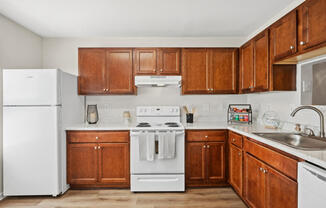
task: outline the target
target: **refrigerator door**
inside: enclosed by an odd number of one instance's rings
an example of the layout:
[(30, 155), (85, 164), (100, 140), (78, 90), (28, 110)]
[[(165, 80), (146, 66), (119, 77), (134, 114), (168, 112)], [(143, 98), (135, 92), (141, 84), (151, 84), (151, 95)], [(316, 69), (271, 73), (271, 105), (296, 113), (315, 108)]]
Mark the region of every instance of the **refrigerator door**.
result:
[(60, 96), (59, 91), (60, 93), (60, 80), (58, 74), (60, 70), (54, 69), (4, 69), (3, 72), (3, 105), (9, 106), (12, 105), (56, 105), (61, 104)]
[(59, 140), (58, 123), (57, 121), (62, 107), (52, 107), (48, 106), (38, 107), (28, 106), (30, 107), (3, 107), (3, 153), (4, 185), (4, 196), (34, 195), (51, 195), (56, 196), (61, 192), (60, 175), (60, 171)]

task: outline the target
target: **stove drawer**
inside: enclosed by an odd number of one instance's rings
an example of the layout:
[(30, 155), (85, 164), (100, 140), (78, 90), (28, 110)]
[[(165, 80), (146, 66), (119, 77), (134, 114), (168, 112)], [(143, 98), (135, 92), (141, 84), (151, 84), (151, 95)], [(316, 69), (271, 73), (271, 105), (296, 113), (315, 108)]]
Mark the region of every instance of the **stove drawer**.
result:
[(131, 175), (131, 188), (130, 188), (132, 192), (184, 192), (185, 190), (185, 178), (184, 174), (180, 174), (182, 175)]
[(199, 141), (197, 142), (206, 141), (225, 141), (226, 139), (226, 131), (224, 130), (187, 130), (186, 133), (186, 140), (189, 141)]

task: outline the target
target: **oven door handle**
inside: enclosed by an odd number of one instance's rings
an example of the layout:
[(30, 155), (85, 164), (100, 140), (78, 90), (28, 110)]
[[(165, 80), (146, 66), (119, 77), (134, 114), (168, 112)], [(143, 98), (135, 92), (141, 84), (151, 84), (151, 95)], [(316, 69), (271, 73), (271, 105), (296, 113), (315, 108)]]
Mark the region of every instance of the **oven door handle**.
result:
[[(140, 135), (141, 132), (146, 132), (144, 133), (149, 132), (154, 132), (156, 134), (170, 132), (168, 131), (132, 131), (131, 134), (132, 136), (136, 136)], [(176, 136), (181, 135), (185, 134), (184, 133), (184, 131), (176, 131), (175, 134), (176, 132)]]

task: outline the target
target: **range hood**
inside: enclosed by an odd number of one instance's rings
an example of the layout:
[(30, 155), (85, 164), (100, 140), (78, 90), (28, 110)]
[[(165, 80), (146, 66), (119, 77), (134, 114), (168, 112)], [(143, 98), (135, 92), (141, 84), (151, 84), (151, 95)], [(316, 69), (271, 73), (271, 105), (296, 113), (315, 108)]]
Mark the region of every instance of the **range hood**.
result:
[(135, 86), (140, 87), (146, 87), (144, 86), (151, 87), (168, 87), (166, 86), (180, 87), (181, 85), (181, 76), (135, 76)]

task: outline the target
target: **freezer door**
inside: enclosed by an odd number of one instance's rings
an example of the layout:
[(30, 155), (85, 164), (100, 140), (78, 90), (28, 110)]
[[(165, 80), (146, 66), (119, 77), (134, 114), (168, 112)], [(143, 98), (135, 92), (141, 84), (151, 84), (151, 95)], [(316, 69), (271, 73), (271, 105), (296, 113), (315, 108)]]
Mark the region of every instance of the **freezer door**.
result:
[(31, 195), (58, 195), (60, 192), (59, 177), (60, 166), (59, 159), (58, 124), (57, 120), (60, 112), (60, 107), (3, 107), (3, 153), (4, 185), (4, 195), (8, 196)]
[(60, 80), (58, 74), (60, 70), (52, 69), (5, 69), (3, 72), (3, 105), (56, 105), (61, 104), (59, 92), (60, 92)]

